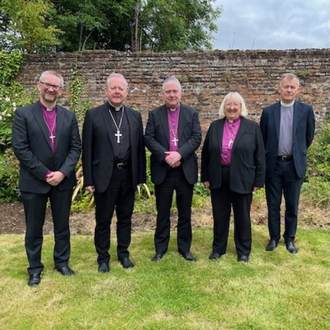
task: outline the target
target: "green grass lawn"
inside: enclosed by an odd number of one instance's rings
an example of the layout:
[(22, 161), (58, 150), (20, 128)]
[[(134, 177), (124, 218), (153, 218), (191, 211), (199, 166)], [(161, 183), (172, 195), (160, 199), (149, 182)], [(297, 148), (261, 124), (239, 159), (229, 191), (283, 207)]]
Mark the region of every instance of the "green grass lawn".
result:
[(266, 252), (265, 247), (268, 241), (267, 227), (253, 225), (253, 248), (249, 264), (237, 263), (231, 230), (227, 254), (216, 261), (211, 261), (207, 258), (211, 251), (212, 228), (202, 228), (194, 229), (192, 252), (197, 259), (197, 263), (189, 263), (178, 255), (176, 245), (176, 232), (172, 232), (171, 243), (168, 252), (158, 264), (150, 261), (154, 254), (153, 243), (153, 232), (141, 232), (133, 233), (130, 251), (135, 267), (129, 270), (123, 269), (117, 260), (113, 235), (111, 270), (107, 275), (97, 273), (96, 255), (92, 236), (72, 236), (72, 254), (70, 266), (77, 272), (77, 276), (65, 277), (54, 271), (52, 258), (53, 236), (46, 236), (44, 241), (43, 260), (45, 267), (40, 286), (31, 289), (27, 284), (26, 260), (23, 235), (0, 235), (0, 329), (152, 329), (299, 329), (329, 329), (329, 230), (320, 228), (298, 228), (296, 244), (300, 251), (294, 256), (287, 252), (282, 240), (275, 252)]

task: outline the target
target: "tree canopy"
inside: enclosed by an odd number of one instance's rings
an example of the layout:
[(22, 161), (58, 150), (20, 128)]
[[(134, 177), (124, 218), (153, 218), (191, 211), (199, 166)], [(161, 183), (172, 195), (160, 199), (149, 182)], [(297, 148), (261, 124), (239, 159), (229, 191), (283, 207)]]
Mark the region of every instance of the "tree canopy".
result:
[(26, 50), (29, 54), (37, 50), (45, 50), (60, 44), (60, 42), (57, 36), (61, 33), (61, 31), (49, 23), (48, 19), (53, 13), (53, 6), (51, 2), (47, 0), (42, 1), (36, 0), (31, 0), (27, 1), (23, 0), (2, 0), (0, 5), (2, 22), (7, 25), (2, 27), (1, 35), (6, 35), (6, 43), (9, 48), (12, 46), (19, 49)]
[[(19, 43), (28, 52), (45, 51), (48, 46), (48, 51), (76, 51), (90, 49), (108, 49), (138, 51), (148, 50), (155, 51), (212, 49), (213, 33), (218, 30), (215, 22), (221, 13), (221, 9), (212, 6), (215, 0), (80, 0), (2, 0), (0, 7), (0, 18), (5, 19), (5, 25), (11, 29), (11, 35), (19, 36)], [(4, 29), (0, 31), (0, 47), (1, 45), (1, 36), (8, 34), (8, 29)]]

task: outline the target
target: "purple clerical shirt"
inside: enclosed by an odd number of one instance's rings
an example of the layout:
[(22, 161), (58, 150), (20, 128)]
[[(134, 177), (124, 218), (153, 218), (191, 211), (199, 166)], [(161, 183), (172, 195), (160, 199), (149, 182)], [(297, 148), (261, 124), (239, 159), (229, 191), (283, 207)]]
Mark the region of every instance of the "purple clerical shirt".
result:
[(178, 131), (179, 121), (180, 105), (178, 105), (174, 111), (168, 108), (167, 107), (168, 119), (169, 132), (170, 142), (170, 151), (177, 151), (178, 149)]
[[(50, 142), (53, 154), (54, 156), (55, 152), (55, 148), (56, 130), (56, 106), (54, 106), (51, 110), (47, 109), (47, 107), (40, 102), (40, 104), (44, 119), (46, 124)], [(52, 171), (48, 170), (43, 179), (45, 181), (46, 181), (47, 175)], [(53, 137), (53, 138), (50, 137), (54, 136)]]
[(56, 129), (56, 106), (54, 106), (51, 110), (47, 109), (45, 105), (44, 105), (40, 102), (41, 107), (43, 114), (44, 120), (45, 120), (49, 136), (49, 138), (53, 154), (55, 153), (55, 149)]
[(240, 126), (241, 120), (241, 116), (233, 121), (229, 121), (226, 119), (224, 123), (223, 137), (222, 142), (221, 163), (223, 165), (230, 165), (231, 162), (232, 150), (235, 139)]

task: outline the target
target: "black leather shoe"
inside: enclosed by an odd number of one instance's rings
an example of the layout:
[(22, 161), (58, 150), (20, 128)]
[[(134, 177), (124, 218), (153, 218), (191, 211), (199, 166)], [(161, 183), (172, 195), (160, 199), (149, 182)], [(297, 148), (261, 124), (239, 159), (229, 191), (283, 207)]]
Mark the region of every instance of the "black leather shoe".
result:
[(219, 259), (221, 255), (219, 253), (213, 252), (209, 257), (210, 260), (214, 260)]
[(135, 267), (134, 266), (134, 264), (130, 261), (128, 257), (126, 257), (121, 259), (120, 260), (121, 265), (122, 263), (123, 268), (127, 269)]
[(183, 257), (185, 260), (192, 262), (196, 262), (196, 259), (194, 258), (190, 252), (185, 253), (179, 252)]
[(290, 253), (295, 254), (297, 253), (297, 249), (294, 244), (294, 243), (290, 241), (291, 242), (287, 242), (286, 244), (286, 248)]
[(98, 268), (98, 272), (102, 273), (106, 273), (110, 271), (110, 269), (109, 264), (104, 262), (105, 263), (101, 263)]
[(162, 253), (156, 253), (154, 257), (153, 256), (152, 261), (156, 262), (160, 260), (165, 255)]
[(249, 256), (245, 255), (239, 255), (237, 259), (238, 262), (245, 262), (245, 263), (249, 261)]
[(33, 273), (35, 274), (30, 274), (29, 280), (28, 281), (28, 285), (32, 287), (39, 285), (41, 281), (41, 273)]
[(277, 246), (277, 241), (272, 239), (271, 239), (268, 244), (266, 248), (266, 251), (273, 251)]
[(75, 272), (67, 266), (64, 266), (60, 268), (56, 268), (56, 271), (60, 272), (62, 275), (66, 276), (70, 276), (75, 274)]

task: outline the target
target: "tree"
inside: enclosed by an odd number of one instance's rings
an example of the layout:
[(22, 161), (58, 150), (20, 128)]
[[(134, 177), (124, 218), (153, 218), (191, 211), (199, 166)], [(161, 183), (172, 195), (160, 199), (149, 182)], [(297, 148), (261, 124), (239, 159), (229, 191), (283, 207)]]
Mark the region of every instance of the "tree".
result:
[(10, 17), (10, 23), (8, 28), (15, 33), (7, 35), (10, 40), (20, 48), (30, 53), (38, 51), (44, 51), (60, 43), (56, 36), (62, 32), (54, 26), (48, 24), (47, 20), (52, 14), (53, 5), (47, 0), (42, 1), (38, 0), (31, 0), (27, 1), (23, 0), (2, 0), (0, 6), (1, 11), (5, 17)]
[(216, 0), (96, 0), (2, 0), (0, 6), (0, 20), (5, 23), (4, 31), (0, 31), (0, 45), (5, 43), (1, 41), (1, 35), (11, 39), (10, 45), (15, 45), (17, 41), (20, 47), (30, 53), (38, 51), (76, 51), (88, 49), (109, 49), (138, 51), (149, 50), (155, 51), (178, 50), (191, 50), (211, 49), (212, 33), (218, 30), (214, 22), (221, 15), (221, 9), (211, 7)]
[(217, 31), (217, 27), (214, 22), (221, 14), (220, 8), (213, 8), (212, 4), (216, 0), (151, 0), (149, 1), (141, 1), (140, 16), (140, 31), (139, 36), (141, 45), (140, 50), (149, 49), (155, 51), (180, 50), (191, 50), (212, 49), (212, 33)]
[(52, 22), (67, 33), (61, 37), (62, 45), (58, 49), (64, 51), (71, 51), (89, 49), (109, 49), (138, 51), (145, 50), (162, 51), (166, 50), (211, 49), (212, 33), (218, 30), (214, 22), (221, 14), (221, 9), (211, 7), (215, 0), (123, 0), (119, 1), (109, 0), (73, 0), (69, 1), (63, 0), (52, 0), (57, 12), (57, 18)]
[(73, 51), (89, 49), (109, 49), (126, 50), (130, 43), (130, 24), (134, 11), (134, 0), (124, 0), (120, 1), (110, 0), (73, 0), (69, 1), (63, 0), (52, 0), (57, 13), (52, 22), (61, 28), (65, 33), (61, 38), (62, 44), (58, 49), (62, 51)]

